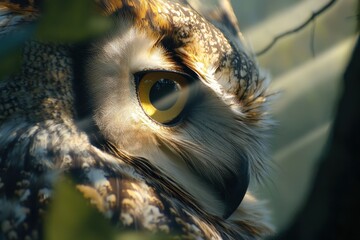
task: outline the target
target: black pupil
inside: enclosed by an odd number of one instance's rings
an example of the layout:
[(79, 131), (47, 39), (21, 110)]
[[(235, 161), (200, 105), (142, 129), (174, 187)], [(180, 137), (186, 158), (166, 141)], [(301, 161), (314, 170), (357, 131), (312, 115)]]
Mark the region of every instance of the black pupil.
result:
[(170, 109), (176, 102), (180, 94), (180, 90), (181, 88), (179, 84), (172, 80), (168, 79), (160, 79), (153, 85), (150, 91), (150, 100), (154, 107), (159, 110), (164, 111)]

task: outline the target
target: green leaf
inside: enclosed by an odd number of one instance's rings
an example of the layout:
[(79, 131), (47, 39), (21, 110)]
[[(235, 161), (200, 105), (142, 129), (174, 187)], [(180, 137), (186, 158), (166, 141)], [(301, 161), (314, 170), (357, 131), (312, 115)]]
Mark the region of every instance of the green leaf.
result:
[(89, 205), (89, 201), (83, 198), (82, 194), (76, 190), (75, 186), (67, 179), (62, 179), (56, 184), (54, 191), (55, 191), (48, 215), (46, 215), (45, 222), (45, 239), (50, 240), (81, 240), (79, 239), (93, 240), (114, 239), (114, 235), (115, 231), (107, 220), (96, 209)]
[(27, 25), (20, 28), (16, 31), (10, 33), (0, 38), (0, 80), (7, 76), (19, 69), (21, 65), (22, 59), (22, 53), (21, 49), (26, 41), (31, 38), (31, 37), (34, 32), (34, 25)]
[(37, 37), (42, 40), (61, 42), (78, 42), (98, 35), (108, 30), (111, 26), (111, 21), (109, 17), (101, 16), (99, 12), (96, 11), (96, 7), (93, 0), (49, 0), (44, 2), (44, 9), (43, 14), (40, 20)]
[(21, 64), (22, 60), (22, 56), (21, 51), (17, 50), (16, 50), (2, 58), (0, 58), (0, 80), (4, 79), (5, 77), (10, 75), (12, 73), (20, 69)]

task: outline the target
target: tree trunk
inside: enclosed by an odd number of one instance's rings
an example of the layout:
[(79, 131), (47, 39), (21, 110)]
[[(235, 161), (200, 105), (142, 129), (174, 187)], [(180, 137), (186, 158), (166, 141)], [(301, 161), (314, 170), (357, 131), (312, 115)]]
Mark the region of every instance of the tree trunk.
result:
[(339, 103), (338, 109), (327, 150), (319, 167), (316, 178), (308, 199), (305, 203), (304, 206), (288, 229), (275, 238), (278, 239), (299, 239), (303, 240), (336, 239), (360, 239), (359, 235), (360, 215), (360, 103), (360, 42), (359, 38), (357, 43), (350, 62), (344, 76), (344, 90), (343, 95)]

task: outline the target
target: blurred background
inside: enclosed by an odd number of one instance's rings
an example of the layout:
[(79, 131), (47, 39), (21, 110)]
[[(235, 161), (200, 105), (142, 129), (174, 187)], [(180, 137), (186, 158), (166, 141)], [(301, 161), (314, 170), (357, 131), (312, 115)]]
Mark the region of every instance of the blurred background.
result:
[[(272, 76), (272, 90), (281, 92), (273, 104), (273, 114), (277, 125), (271, 142), (272, 146), (272, 157), (275, 164), (274, 169), (271, 175), (271, 180), (260, 186), (256, 194), (261, 198), (267, 199), (277, 231), (286, 229), (307, 198), (312, 185), (319, 164), (327, 145), (330, 132), (336, 112), (339, 99), (343, 90), (343, 75), (349, 60), (358, 36), (356, 32), (358, 0), (337, 0), (333, 5), (303, 29), (278, 41), (269, 51), (257, 57), (260, 65), (265, 70)], [(232, 0), (233, 6), (238, 18), (242, 32), (251, 45), (254, 52), (260, 52), (276, 35), (295, 28), (305, 22), (315, 12), (327, 4), (330, 0), (274, 0), (270, 1), (258, 0)]]

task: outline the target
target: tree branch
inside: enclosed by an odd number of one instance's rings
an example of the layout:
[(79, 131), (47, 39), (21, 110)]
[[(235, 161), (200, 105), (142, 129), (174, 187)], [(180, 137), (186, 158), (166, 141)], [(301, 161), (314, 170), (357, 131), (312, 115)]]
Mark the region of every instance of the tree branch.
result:
[(336, 1), (337, 0), (330, 0), (329, 2), (317, 11), (312, 13), (312, 15), (303, 23), (297, 27), (294, 28), (288, 31), (282, 33), (274, 37), (272, 41), (264, 48), (256, 53), (257, 56), (261, 56), (262, 55), (271, 49), (276, 43), (280, 39), (297, 32), (304, 28), (310, 23), (317, 17), (333, 5)]

